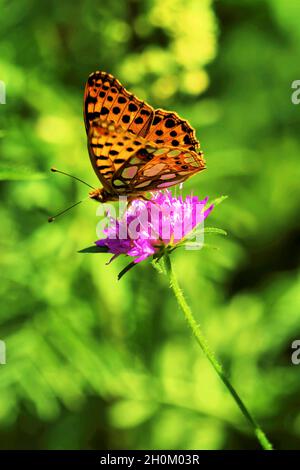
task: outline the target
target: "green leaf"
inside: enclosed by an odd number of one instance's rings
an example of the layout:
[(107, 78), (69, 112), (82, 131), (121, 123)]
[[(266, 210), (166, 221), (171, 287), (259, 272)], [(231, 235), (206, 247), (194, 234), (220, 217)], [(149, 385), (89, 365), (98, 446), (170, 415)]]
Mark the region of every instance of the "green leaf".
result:
[(118, 276), (118, 280), (119, 280), (131, 269), (137, 265), (136, 263), (132, 262), (126, 266), (119, 274)]
[(181, 245), (186, 245), (193, 241), (193, 238), (201, 234), (217, 234), (225, 236), (227, 236), (227, 232), (225, 230), (215, 227), (195, 227), (188, 235), (180, 244)]
[(213, 201), (209, 203), (209, 206), (213, 204), (215, 206), (219, 205), (220, 204), (225, 201), (228, 197), (227, 195), (223, 195), (219, 197), (214, 199)]
[(222, 235), (227, 236), (227, 232), (224, 230), (220, 228), (214, 227), (205, 227), (202, 230), (203, 233), (211, 233), (218, 234)]
[(109, 251), (108, 247), (104, 246), (105, 247), (101, 246), (93, 245), (78, 251), (78, 253), (106, 253)]

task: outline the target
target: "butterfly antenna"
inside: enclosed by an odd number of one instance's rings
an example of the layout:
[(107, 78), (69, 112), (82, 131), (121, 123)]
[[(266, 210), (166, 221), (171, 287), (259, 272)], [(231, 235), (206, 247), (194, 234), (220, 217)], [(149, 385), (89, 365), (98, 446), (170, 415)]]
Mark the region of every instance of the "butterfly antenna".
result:
[[(56, 172), (62, 174), (78, 181), (84, 184), (92, 189), (94, 189), (96, 188), (92, 186), (86, 182), (81, 179), (77, 177), (62, 171), (57, 169), (58, 168), (52, 167), (51, 170), (52, 172)], [(78, 202), (77, 204), (79, 204)]]
[(62, 215), (63, 214), (67, 212), (71, 209), (75, 207), (85, 201), (90, 198), (89, 195), (88, 197), (81, 200), (67, 208), (62, 211), (58, 213), (54, 216), (49, 217), (48, 220), (49, 223), (54, 221), (57, 217)]

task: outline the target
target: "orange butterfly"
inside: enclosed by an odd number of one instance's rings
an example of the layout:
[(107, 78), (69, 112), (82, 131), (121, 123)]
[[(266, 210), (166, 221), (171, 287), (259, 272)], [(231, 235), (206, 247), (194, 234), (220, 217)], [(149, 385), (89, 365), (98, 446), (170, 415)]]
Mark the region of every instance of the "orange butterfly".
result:
[(204, 169), (205, 163), (193, 130), (187, 121), (181, 119), (177, 114), (160, 109), (155, 110), (149, 105), (128, 92), (112, 75), (99, 71), (90, 75), (86, 85), (84, 97), (84, 116), (88, 142), (89, 155), (94, 169), (103, 187), (90, 192), (90, 197), (100, 202), (116, 200), (122, 195), (128, 196), (130, 200), (143, 196), (145, 192), (163, 189), (185, 181), (188, 177)]

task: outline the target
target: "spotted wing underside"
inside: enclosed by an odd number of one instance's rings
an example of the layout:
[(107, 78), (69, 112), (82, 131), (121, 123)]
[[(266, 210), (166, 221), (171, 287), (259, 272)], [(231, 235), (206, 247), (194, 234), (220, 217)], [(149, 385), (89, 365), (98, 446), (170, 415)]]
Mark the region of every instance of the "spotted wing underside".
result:
[(124, 130), (128, 130), (134, 134), (144, 136), (149, 140), (161, 145), (165, 145), (186, 147), (190, 150), (198, 151), (199, 147), (199, 143), (196, 138), (194, 130), (187, 121), (180, 118), (177, 114), (160, 109), (154, 110), (151, 106), (127, 91), (116, 78), (111, 75), (104, 72), (94, 72), (89, 78), (86, 85), (84, 97), (84, 115), (87, 132), (93, 120), (99, 118), (104, 120), (111, 121), (116, 125), (120, 125)]
[(184, 181), (193, 174), (205, 168), (205, 163), (201, 153), (188, 150), (184, 147), (160, 146), (142, 137), (133, 135), (130, 131), (124, 131), (121, 126), (116, 126), (110, 122), (97, 119), (92, 122), (89, 132), (89, 147), (92, 164), (103, 186), (110, 192), (116, 194), (139, 194), (146, 191), (169, 187)]
[(161, 146), (183, 147), (196, 152), (200, 149), (200, 145), (195, 136), (195, 131), (186, 120), (182, 120), (176, 113), (171, 113), (158, 108), (155, 112), (154, 117), (146, 137), (148, 140), (152, 141)]
[(136, 135), (145, 136), (150, 128), (154, 115), (154, 111), (152, 107), (127, 91), (120, 83), (120, 82), (111, 75), (104, 72), (94, 72), (89, 78), (86, 85), (84, 97), (84, 115), (86, 128), (88, 133), (91, 123), (96, 119), (100, 119), (106, 121), (110, 121), (116, 125), (120, 125), (124, 130), (128, 130)]
[(183, 120), (176, 114), (161, 109), (155, 110), (149, 105), (127, 91), (118, 80), (111, 75), (104, 72), (96, 72), (91, 74), (86, 84), (84, 100), (84, 116), (88, 139), (89, 153), (94, 170), (106, 190), (113, 194), (136, 194), (150, 190), (159, 189), (177, 184), (183, 181), (193, 174), (204, 169), (205, 163), (194, 131), (187, 121)]

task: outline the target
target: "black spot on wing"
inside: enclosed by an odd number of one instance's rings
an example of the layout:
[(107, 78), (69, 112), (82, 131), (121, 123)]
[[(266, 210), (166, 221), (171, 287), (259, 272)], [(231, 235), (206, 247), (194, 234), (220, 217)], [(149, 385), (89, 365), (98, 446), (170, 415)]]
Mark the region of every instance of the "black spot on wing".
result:
[(168, 119), (167, 119), (165, 123), (165, 127), (170, 128), (174, 127), (175, 126), (175, 122), (174, 119), (170, 118)]
[(93, 148), (98, 148), (102, 149), (103, 148), (103, 144), (97, 143), (99, 144), (91, 144), (89, 145)]
[(105, 107), (102, 107), (101, 111), (100, 112), (101, 115), (107, 115), (109, 113), (109, 109)]
[(184, 143), (187, 145), (191, 144), (191, 140), (189, 136), (190, 135), (185, 135), (184, 138)]
[(128, 108), (130, 112), (134, 112), (137, 111), (138, 107), (133, 103), (130, 103), (128, 107)]
[(96, 104), (97, 102), (97, 97), (93, 97), (90, 95), (88, 95), (86, 99), (86, 103), (87, 105), (90, 104)]
[(122, 122), (127, 123), (131, 122), (130, 121), (130, 116), (129, 115), (126, 115), (122, 116)]
[(100, 117), (100, 113), (98, 112), (93, 112), (91, 113), (87, 113), (88, 120), (91, 121)]

